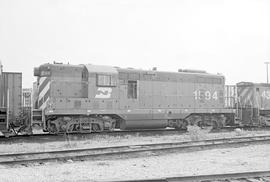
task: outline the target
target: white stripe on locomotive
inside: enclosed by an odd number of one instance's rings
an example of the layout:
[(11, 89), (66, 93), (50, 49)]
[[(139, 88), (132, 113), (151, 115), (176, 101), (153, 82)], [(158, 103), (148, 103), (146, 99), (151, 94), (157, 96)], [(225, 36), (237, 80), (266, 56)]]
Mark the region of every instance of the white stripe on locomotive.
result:
[(41, 110), (45, 109), (47, 103), (49, 99), (49, 96), (44, 103), (43, 101), (43, 104), (38, 108), (41, 109), (43, 109)]
[(39, 80), (38, 93), (38, 108), (43, 109), (46, 107), (47, 102), (49, 99), (48, 95), (50, 91), (50, 78), (46, 77), (39, 77), (39, 78), (38, 82)]
[(50, 80), (47, 84), (39, 94), (39, 101), (44, 97), (47, 92), (49, 92), (50, 88)]
[(39, 85), (43, 85), (42, 84), (46, 79), (48, 77), (39, 77)]

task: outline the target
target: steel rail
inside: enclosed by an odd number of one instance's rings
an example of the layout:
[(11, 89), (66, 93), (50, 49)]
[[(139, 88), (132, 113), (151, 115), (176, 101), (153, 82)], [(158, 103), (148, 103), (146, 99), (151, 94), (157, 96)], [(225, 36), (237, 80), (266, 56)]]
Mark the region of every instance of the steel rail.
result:
[[(28, 135), (19, 135), (11, 136), (7, 138), (1, 134), (0, 139), (0, 143), (8, 143), (15, 142), (13, 143), (26, 142), (34, 142), (32, 143), (39, 142), (61, 141), (65, 141), (67, 137), (74, 138), (77, 140), (88, 138), (91, 139), (91, 137), (98, 136), (112, 136), (133, 135), (145, 136), (160, 135), (181, 134), (187, 133), (187, 131), (185, 130), (177, 130), (172, 128), (169, 128), (165, 129), (155, 129), (133, 130), (126, 130), (122, 131), (118, 130), (114, 131), (106, 131), (99, 133), (79, 133), (61, 134), (55, 135), (47, 133), (43, 133)], [(266, 131), (270, 130), (270, 126), (261, 127), (253, 126), (245, 126), (241, 127), (237, 126), (232, 126), (234, 127), (226, 127), (219, 129), (214, 129), (209, 132), (214, 133), (218, 133), (231, 132), (238, 128), (242, 129), (246, 131)]]
[(210, 182), (212, 181), (223, 180), (227, 182), (234, 181), (234, 182), (238, 181), (238, 180), (242, 182), (245, 180), (250, 182), (251, 181), (270, 181), (270, 171), (252, 171), (250, 172), (228, 173), (222, 174), (199, 175), (189, 176), (169, 177), (160, 178), (152, 179), (144, 179), (116, 181), (110, 181), (113, 182), (161, 182), (201, 182), (205, 181)]
[(139, 145), (117, 146), (113, 147), (91, 148), (75, 149), (52, 151), (38, 152), (22, 153), (4, 154), (0, 154), (0, 165), (17, 164), (24, 163), (39, 162), (60, 161), (64, 161), (69, 159), (76, 160), (97, 159), (102, 157), (102, 159), (115, 156), (144, 154), (146, 152), (150, 152), (163, 153), (164, 151), (169, 152), (179, 152), (194, 151), (210, 149), (217, 148), (234, 147), (238, 147), (243, 146), (250, 144), (261, 144), (270, 143), (270, 134), (265, 136), (248, 137), (244, 137), (221, 139), (207, 140), (183, 142), (163, 143), (147, 144)]
[(47, 133), (42, 133), (30, 135), (18, 135), (7, 138), (3, 136), (0, 136), (0, 143), (11, 142), (17, 143), (20, 142), (44, 142), (57, 141), (66, 140), (67, 137), (79, 139), (91, 138), (97, 136), (120, 136), (129, 135), (134, 136), (132, 135), (144, 136), (163, 135), (178, 134), (182, 134), (187, 132), (186, 130), (166, 129), (153, 129), (151, 130), (130, 130), (122, 131), (118, 130), (114, 131), (105, 131), (101, 133), (77, 133), (63, 134), (55, 135)]

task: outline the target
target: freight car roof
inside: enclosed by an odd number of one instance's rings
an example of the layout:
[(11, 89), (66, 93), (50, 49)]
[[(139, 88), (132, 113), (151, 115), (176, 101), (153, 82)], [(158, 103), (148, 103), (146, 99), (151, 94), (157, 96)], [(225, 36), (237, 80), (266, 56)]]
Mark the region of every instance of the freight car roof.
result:
[(4, 74), (22, 74), (22, 72), (1, 72)]

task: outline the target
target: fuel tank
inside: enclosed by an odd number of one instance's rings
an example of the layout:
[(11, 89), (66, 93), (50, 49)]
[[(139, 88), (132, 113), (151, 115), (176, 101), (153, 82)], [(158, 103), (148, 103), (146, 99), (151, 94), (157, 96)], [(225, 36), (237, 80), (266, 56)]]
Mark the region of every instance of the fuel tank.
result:
[(150, 129), (165, 128), (169, 125), (168, 124), (167, 120), (127, 120), (120, 123), (120, 129), (124, 130), (141, 129)]

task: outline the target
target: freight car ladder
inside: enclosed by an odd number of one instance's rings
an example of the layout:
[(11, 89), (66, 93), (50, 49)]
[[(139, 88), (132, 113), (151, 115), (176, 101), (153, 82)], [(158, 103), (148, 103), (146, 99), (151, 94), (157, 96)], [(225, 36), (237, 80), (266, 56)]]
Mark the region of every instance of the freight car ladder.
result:
[(8, 127), (7, 126), (7, 108), (1, 107), (0, 110), (0, 130), (1, 132), (5, 132), (6, 131)]

